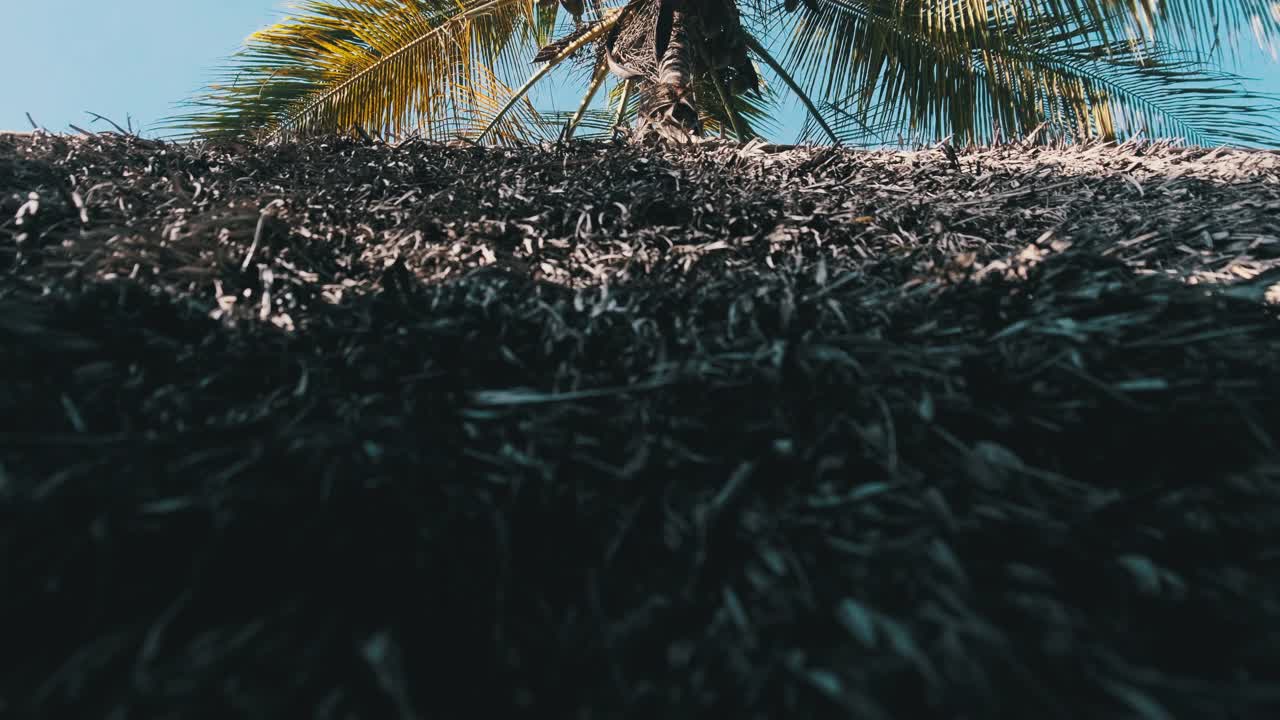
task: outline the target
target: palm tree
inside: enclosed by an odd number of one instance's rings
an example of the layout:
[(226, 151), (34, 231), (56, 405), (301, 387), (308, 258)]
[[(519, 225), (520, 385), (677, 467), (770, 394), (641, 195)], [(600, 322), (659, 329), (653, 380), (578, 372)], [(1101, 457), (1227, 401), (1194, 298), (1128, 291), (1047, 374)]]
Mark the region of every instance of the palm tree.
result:
[[(607, 135), (635, 120), (630, 136), (687, 142), (711, 132), (742, 141), (757, 136), (777, 112), (779, 82), (803, 103), (809, 118), (802, 137), (849, 143), (875, 143), (902, 137), (978, 142), (1010, 137), (1114, 139), (1142, 133), (1202, 143), (1274, 144), (1280, 136), (1270, 113), (1274, 99), (1246, 92), (1236, 76), (1217, 68), (1246, 31), (1262, 38), (1280, 29), (1280, 6), (1267, 0), (704, 0), (306, 0), (293, 5), (294, 15), (250, 36), (218, 80), (168, 124), (196, 136), (246, 135), (277, 140), (328, 132), (401, 137), (412, 131), (430, 139), (509, 143), (590, 133)], [(582, 72), (588, 89), (573, 114), (539, 112), (530, 96), (537, 83), (558, 67)], [(593, 99), (612, 76), (606, 109), (592, 107)]]

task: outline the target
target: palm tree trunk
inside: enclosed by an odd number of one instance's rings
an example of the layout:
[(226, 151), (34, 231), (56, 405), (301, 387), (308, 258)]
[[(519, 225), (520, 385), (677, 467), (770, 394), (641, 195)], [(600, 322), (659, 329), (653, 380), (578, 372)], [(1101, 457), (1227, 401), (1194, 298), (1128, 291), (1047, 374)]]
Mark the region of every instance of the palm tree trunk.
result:
[(670, 39), (658, 64), (656, 83), (648, 83), (642, 98), (638, 130), (639, 137), (655, 134), (670, 141), (686, 143), (701, 135), (702, 130), (693, 89), (692, 54), (686, 27), (686, 16), (684, 10), (675, 10), (671, 15)]

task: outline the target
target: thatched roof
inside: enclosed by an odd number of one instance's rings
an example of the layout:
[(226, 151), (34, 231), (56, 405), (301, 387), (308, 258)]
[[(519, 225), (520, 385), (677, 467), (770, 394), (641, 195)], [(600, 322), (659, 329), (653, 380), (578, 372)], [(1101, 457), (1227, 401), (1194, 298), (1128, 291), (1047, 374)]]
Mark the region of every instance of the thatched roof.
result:
[(588, 144), (507, 150), (329, 142), (260, 148), (34, 134), (0, 138), (0, 560), (0, 714), (16, 717), (502, 717), (529, 711), (561, 717), (1271, 718), (1280, 706), (1280, 287), (1280, 154), (1149, 145), (874, 152), (709, 144), (682, 151)]

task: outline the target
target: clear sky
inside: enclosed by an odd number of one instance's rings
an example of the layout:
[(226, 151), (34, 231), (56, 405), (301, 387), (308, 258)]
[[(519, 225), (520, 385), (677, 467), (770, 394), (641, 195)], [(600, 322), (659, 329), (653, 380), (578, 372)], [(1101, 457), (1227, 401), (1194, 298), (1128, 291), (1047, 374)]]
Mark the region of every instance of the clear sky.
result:
[[(94, 131), (108, 126), (94, 122), (85, 111), (96, 112), (124, 125), (128, 116), (142, 129), (177, 111), (175, 104), (197, 92), (248, 34), (282, 16), (280, 0), (219, 0), (179, 3), (168, 0), (115, 0), (108, 2), (77, 0), (5, 0), (0, 29), (0, 66), (8, 70), (0, 94), (0, 129), (23, 130), (31, 128), (23, 112), (29, 112), (40, 125), (56, 131), (67, 131), (69, 122)], [(1261, 79), (1249, 84), (1251, 89), (1280, 94), (1280, 66), (1260, 51), (1249, 52), (1238, 71)], [(573, 83), (557, 82), (547, 97), (562, 109), (574, 109)], [(790, 140), (802, 118), (800, 109), (787, 98), (787, 113), (782, 119), (783, 140)]]

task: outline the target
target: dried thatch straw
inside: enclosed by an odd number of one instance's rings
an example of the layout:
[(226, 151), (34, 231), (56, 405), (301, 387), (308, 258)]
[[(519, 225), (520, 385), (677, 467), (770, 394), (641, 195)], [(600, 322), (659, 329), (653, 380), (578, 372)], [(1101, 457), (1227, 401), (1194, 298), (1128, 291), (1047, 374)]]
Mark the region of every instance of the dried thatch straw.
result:
[(539, 712), (561, 717), (1270, 718), (1280, 709), (1280, 328), (1274, 303), (1280, 254), (1280, 154), (1147, 145), (872, 152), (711, 144), (674, 151), (588, 144), (508, 150), (326, 142), (265, 148), (169, 145), (113, 135), (67, 136), (0, 137), (0, 470), (0, 713), (7, 717), (471, 717)]

